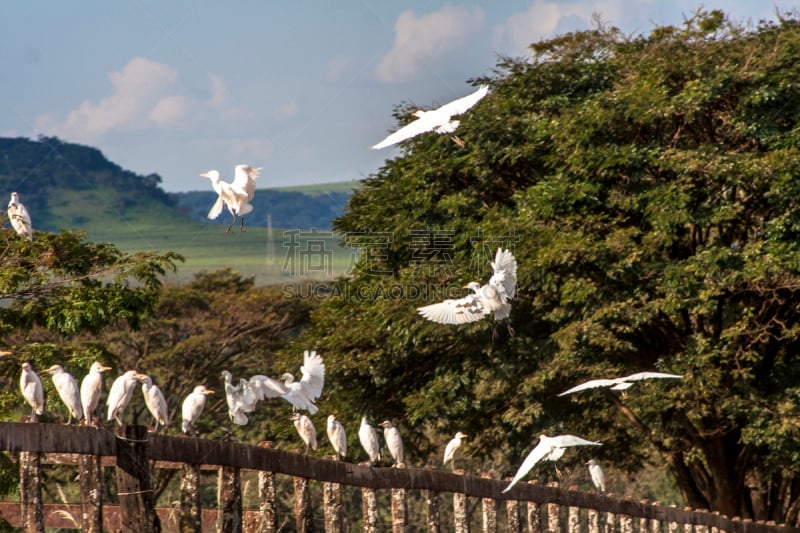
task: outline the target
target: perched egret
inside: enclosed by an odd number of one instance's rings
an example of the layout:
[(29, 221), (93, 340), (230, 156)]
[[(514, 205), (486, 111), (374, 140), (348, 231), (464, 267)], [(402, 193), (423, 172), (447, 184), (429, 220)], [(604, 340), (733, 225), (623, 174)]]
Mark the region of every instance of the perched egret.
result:
[(61, 399), (66, 406), (69, 414), (67, 424), (70, 424), (73, 417), (79, 422), (83, 416), (80, 393), (78, 384), (74, 377), (64, 370), (62, 366), (55, 364), (44, 372), (51, 374), (53, 383), (58, 394)]
[(210, 179), (214, 190), (218, 194), (218, 198), (207, 215), (209, 219), (216, 219), (222, 212), (223, 206), (227, 207), (233, 218), (232, 223), (226, 228), (226, 233), (230, 231), (232, 227), (236, 222), (237, 216), (241, 217), (241, 226), (240, 231), (244, 231), (244, 217), (253, 210), (253, 206), (249, 202), (253, 199), (256, 188), (256, 180), (262, 168), (241, 164), (236, 166), (233, 181), (229, 183), (221, 180), (220, 173), (215, 169), (199, 175)]
[(444, 453), (443, 461), (443, 465), (445, 465), (450, 461), (452, 461), (452, 468), (455, 469), (455, 455), (457, 451), (462, 445), (462, 439), (468, 436), (460, 431), (455, 434), (454, 438), (450, 440), (446, 446)]
[(343, 425), (336, 418), (334, 414), (328, 415), (326, 429), (328, 438), (336, 452), (337, 460), (340, 455), (343, 459), (347, 453), (347, 444), (346, 433)]
[(394, 459), (397, 466), (403, 465), (404, 459), (403, 443), (399, 432), (397, 428), (393, 426), (389, 420), (386, 420), (380, 424), (384, 429), (384, 438), (391, 455)]
[(131, 400), (135, 391), (138, 380), (141, 375), (134, 370), (129, 370), (115, 379), (109, 391), (107, 402), (108, 404), (108, 414), (107, 421), (115, 420), (119, 425), (123, 425), (122, 417), (124, 412)]
[(157, 432), (160, 426), (166, 426), (168, 423), (168, 406), (164, 394), (158, 386), (154, 384), (151, 377), (144, 374), (140, 374), (137, 379), (141, 384), (142, 393), (147, 407), (155, 420), (155, 426), (154, 431)]
[(597, 379), (586, 382), (569, 389), (557, 395), (562, 396), (580, 391), (594, 388), (607, 387), (613, 390), (623, 391), (624, 395), (626, 390), (632, 386), (635, 382), (648, 379), (680, 379), (684, 376), (672, 374), (655, 372), (642, 372), (623, 377), (610, 379)]
[(542, 434), (537, 445), (531, 450), (521, 465), (510, 483), (502, 492), (507, 492), (541, 460), (556, 461), (562, 457), (565, 452), (567, 447), (583, 445), (601, 445), (601, 443), (587, 440), (571, 435), (564, 435), (553, 437), (549, 437)]
[(17, 192), (12, 192), (10, 201), (8, 205), (8, 215), (10, 223), (19, 236), (25, 239), (32, 240), (33, 236), (32, 225), (30, 216), (25, 206), (21, 203)]
[(223, 378), (229, 417), (234, 424), (241, 425), (246, 425), (248, 421), (247, 413), (253, 412), (258, 399), (253, 389), (248, 381), (244, 379), (240, 379), (238, 385), (234, 385), (232, 375), (229, 371), (222, 371), (221, 375)]
[(298, 412), (294, 412), (289, 419), (292, 420), (295, 427), (301, 438), (304, 442), (306, 446), (306, 454), (309, 454), (309, 448), (316, 450), (318, 449), (316, 434), (316, 429), (310, 418), (304, 414)]
[(360, 442), (367, 454), (371, 463), (374, 463), (380, 460), (380, 446), (377, 433), (374, 427), (369, 424), (367, 419), (364, 415), (362, 418), (358, 434)]
[(605, 481), (605, 475), (603, 470), (600, 466), (595, 459), (591, 459), (585, 463), (588, 467), (589, 473), (593, 484), (597, 490), (601, 492), (605, 492), (606, 488)]
[(98, 404), (102, 390), (103, 384), (103, 372), (111, 369), (111, 367), (105, 366), (99, 362), (94, 362), (91, 366), (88, 374), (84, 377), (80, 387), (80, 396), (85, 422), (85, 423), (92, 426), (94, 412)]
[[(452, 120), (452, 117), (463, 114), (488, 94), (488, 87), (483, 85), (471, 94), (453, 101), (433, 110), (418, 110), (412, 114), (417, 119), (389, 135), (371, 149), (379, 149), (393, 145), (426, 132), (433, 131), (440, 134), (452, 134), (459, 125), (459, 120)], [(458, 144), (464, 144), (454, 136), (453, 140)]]
[(259, 401), (267, 398), (282, 397), (293, 405), (293, 409), (306, 410), (312, 415), (317, 413), (318, 409), (314, 402), (321, 394), (324, 385), (325, 367), (322, 357), (314, 351), (304, 350), (304, 362), (301, 368), (302, 378), (297, 382), (291, 373), (285, 373), (280, 377), (284, 382), (262, 375), (257, 375), (250, 378), (249, 383)]
[(208, 394), (212, 394), (216, 391), (207, 388), (203, 385), (197, 385), (189, 395), (184, 400), (182, 404), (182, 432), (187, 434), (191, 431), (195, 436), (194, 424), (202, 413), (204, 409)]
[(448, 299), (441, 302), (418, 308), (418, 312), (425, 318), (434, 322), (445, 324), (461, 324), (476, 321), (493, 312), (495, 320), (505, 319), (509, 315), (511, 308), (509, 301), (515, 297), (516, 291), (516, 260), (510, 251), (498, 248), (495, 259), (491, 264), (493, 269), (493, 274), (488, 283), (482, 286), (474, 281), (465, 286), (473, 292), (467, 296), (459, 299)]
[(20, 388), (23, 396), (32, 409), (30, 420), (32, 422), (36, 422), (36, 416), (43, 414), (44, 406), (44, 391), (42, 383), (40, 379), (29, 362), (22, 363), (22, 371), (20, 379)]

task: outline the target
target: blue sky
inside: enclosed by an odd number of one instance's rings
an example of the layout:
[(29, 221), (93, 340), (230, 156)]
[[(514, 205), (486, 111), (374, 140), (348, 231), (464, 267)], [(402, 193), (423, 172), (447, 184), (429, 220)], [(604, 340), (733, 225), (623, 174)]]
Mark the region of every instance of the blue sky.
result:
[[(397, 149), (369, 150), (393, 127), (392, 106), (405, 101), (422, 106), (440, 104), (472, 92), (465, 80), (491, 72), (498, 54), (524, 58), (529, 43), (569, 31), (588, 28), (594, 12), (626, 33), (648, 33), (655, 25), (678, 24), (697, 9), (699, 2), (646, 0), (602, 0), (414, 1), (354, 0), (290, 2), (126, 1), (87, 0), (78, 2), (48, 1), (4, 2), (0, 25), (0, 136), (56, 135), (66, 141), (98, 146), (111, 161), (140, 174), (159, 173), (167, 191), (202, 190), (210, 185), (197, 174), (216, 168), (229, 180), (238, 162), (263, 167), (259, 187), (307, 184), (363, 178), (375, 172)], [(796, 4), (751, 0), (705, 0), (704, 9), (722, 8), (734, 21), (756, 22), (795, 8)]]

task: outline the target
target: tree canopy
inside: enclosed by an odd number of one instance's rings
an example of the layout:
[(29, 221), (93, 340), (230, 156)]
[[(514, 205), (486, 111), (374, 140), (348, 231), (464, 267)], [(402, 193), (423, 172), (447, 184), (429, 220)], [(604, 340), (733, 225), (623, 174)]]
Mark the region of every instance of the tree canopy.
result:
[[(677, 481), (687, 505), (761, 519), (796, 521), (800, 494), (800, 368), (797, 359), (800, 328), (800, 122), (800, 23), (792, 17), (745, 28), (714, 11), (698, 13), (679, 27), (658, 27), (647, 35), (631, 37), (604, 25), (531, 45), (532, 60), (501, 58), (494, 73), (473, 82), (490, 84), (491, 94), (461, 118), (459, 146), (447, 136), (423, 135), (404, 143), (402, 155), (389, 161), (353, 195), (347, 212), (333, 226), (362, 251), (351, 275), (315, 313), (309, 335), (327, 359), (329, 395), (350, 412), (395, 420), (419, 454), (429, 451), (431, 429), (449, 436), (459, 429), (475, 436), (470, 453), (499, 463), (504, 473), (512, 472), (540, 433), (571, 433), (605, 443), (593, 452), (603, 461), (634, 470), (646, 459), (666, 466)], [(514, 334), (488, 320), (458, 327), (424, 322), (414, 308), (457, 294), (467, 281), (489, 279), (491, 253), (499, 246), (511, 248), (518, 261), (518, 296), (509, 318)], [(622, 376), (641, 369), (683, 374), (684, 380), (638, 383), (626, 399), (596, 390), (559, 398), (556, 394), (589, 378)], [(401, 124), (408, 120), (409, 107), (401, 104), (394, 113)]]

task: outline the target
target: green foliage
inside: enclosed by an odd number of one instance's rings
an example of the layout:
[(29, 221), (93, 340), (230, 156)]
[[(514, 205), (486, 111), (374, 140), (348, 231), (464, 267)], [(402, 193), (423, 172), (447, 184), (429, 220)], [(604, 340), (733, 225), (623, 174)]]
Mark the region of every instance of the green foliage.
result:
[[(681, 27), (658, 27), (647, 36), (629, 38), (605, 26), (532, 45), (533, 61), (502, 59), (493, 75), (475, 82), (491, 84), (491, 94), (461, 118), (462, 148), (445, 136), (422, 135), (405, 143), (403, 155), (388, 162), (353, 195), (348, 211), (333, 226), (344, 235), (384, 236), (380, 246), (361, 241), (362, 252), (353, 274), (314, 314), (309, 338), (317, 339), (329, 365), (329, 397), (355, 418), (361, 414), (398, 421), (416, 455), (426, 457), (455, 430), (469, 432), (472, 455), (498, 462), (503, 473), (513, 471), (539, 433), (572, 433), (605, 442), (597, 457), (622, 470), (636, 470), (648, 459), (669, 468), (687, 504), (758, 519), (795, 520), (800, 506), (797, 431), (800, 414), (797, 398), (800, 303), (800, 181), (798, 124), (800, 25), (791, 18), (749, 29), (730, 23), (721, 12), (699, 12)], [(426, 323), (414, 311), (474, 279), (486, 280), (490, 274), (487, 254), (500, 245), (512, 247), (518, 261), (519, 294), (509, 319), (514, 336), (487, 320), (458, 328)], [(640, 382), (623, 403), (596, 390), (560, 399), (556, 394), (583, 380), (629, 374), (644, 369), (684, 374), (682, 382)], [(435, 270), (419, 260), (414, 231), (449, 233), (445, 251), (453, 262)], [(401, 106), (395, 115), (404, 122), (407, 109)]]

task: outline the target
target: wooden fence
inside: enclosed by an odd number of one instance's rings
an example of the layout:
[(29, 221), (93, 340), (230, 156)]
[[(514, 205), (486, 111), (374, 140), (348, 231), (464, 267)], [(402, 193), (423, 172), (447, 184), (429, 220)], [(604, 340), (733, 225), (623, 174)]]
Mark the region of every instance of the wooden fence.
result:
[[(147, 433), (143, 426), (128, 426), (112, 430), (59, 425), (0, 422), (0, 450), (18, 452), (21, 477), (19, 502), (0, 502), (0, 512), (13, 526), (36, 532), (49, 528), (70, 528), (91, 531), (112, 530), (138, 532), (171, 531), (273, 532), (284, 526), (290, 530), (306, 532), (320, 529), (313, 519), (309, 480), (323, 482), (322, 498), (325, 531), (338, 532), (352, 530), (401, 532), (423, 530), (437, 532), (442, 529), (440, 515), (441, 493), (452, 493), (452, 529), (458, 532), (470, 532), (469, 510), (480, 507), (482, 531), (598, 533), (740, 533), (800, 533), (798, 528), (726, 517), (714, 513), (658, 505), (532, 483), (520, 483), (507, 494), (501, 492), (508, 482), (432, 469), (371, 467), (223, 440), (208, 440)], [(72, 463), (78, 466), (81, 504), (42, 504), (42, 463)], [(169, 508), (155, 508), (151, 477), (153, 467), (180, 469), (180, 502)], [(201, 509), (199, 488), (200, 470), (212, 468), (218, 472), (218, 509)], [(292, 517), (278, 517), (275, 474), (291, 476), (294, 490)], [(258, 471), (259, 510), (243, 511), (240, 472)], [(360, 489), (362, 513), (359, 517), (343, 516), (342, 485)], [(104, 467), (114, 467), (117, 504), (102, 501)], [(425, 516), (411, 516), (407, 504), (407, 491), (420, 491)], [(389, 492), (391, 526), (381, 522), (377, 501), (384, 490)]]

